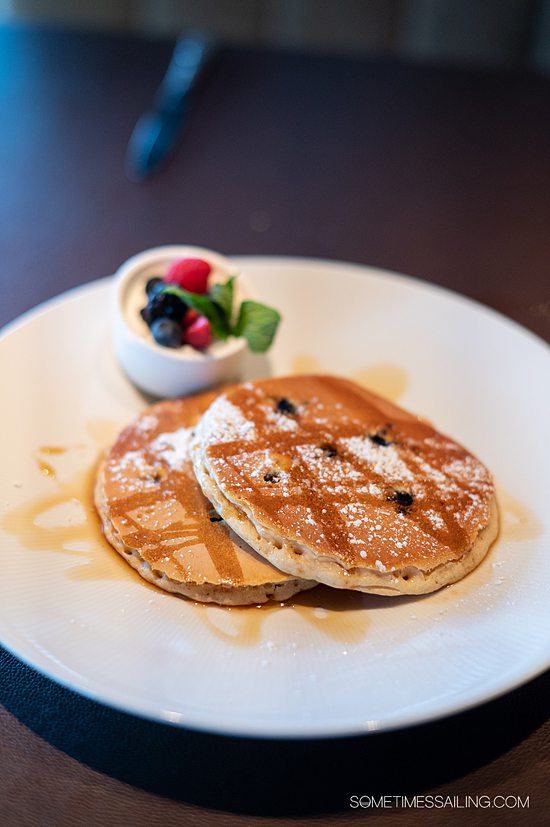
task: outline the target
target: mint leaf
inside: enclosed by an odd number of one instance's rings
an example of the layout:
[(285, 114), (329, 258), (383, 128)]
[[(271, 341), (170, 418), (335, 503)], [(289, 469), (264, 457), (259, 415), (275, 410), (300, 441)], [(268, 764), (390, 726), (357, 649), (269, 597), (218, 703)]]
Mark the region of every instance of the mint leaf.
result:
[(233, 331), (235, 336), (241, 336), (245, 338), (251, 351), (259, 353), (267, 351), (272, 343), (281, 318), (279, 313), (274, 309), (253, 301), (248, 300), (241, 303), (237, 322)]
[(166, 285), (161, 292), (175, 295), (189, 307), (194, 309), (209, 320), (212, 334), (217, 339), (226, 340), (229, 335), (242, 336), (246, 340), (250, 351), (259, 353), (267, 351), (272, 343), (281, 318), (277, 311), (267, 306), (251, 300), (243, 301), (240, 306), (237, 321), (232, 331), (231, 326), (235, 276), (224, 283), (215, 283), (209, 296), (189, 292), (175, 285)]
[(210, 293), (211, 298), (221, 309), (230, 324), (232, 315), (233, 305), (235, 275), (224, 283), (215, 283)]
[(174, 285), (170, 285), (163, 288), (162, 292), (175, 295), (183, 301), (187, 305), (206, 317), (210, 323), (212, 333), (215, 338), (223, 340), (227, 339), (230, 332), (230, 326), (229, 321), (222, 309), (209, 296), (192, 293)]

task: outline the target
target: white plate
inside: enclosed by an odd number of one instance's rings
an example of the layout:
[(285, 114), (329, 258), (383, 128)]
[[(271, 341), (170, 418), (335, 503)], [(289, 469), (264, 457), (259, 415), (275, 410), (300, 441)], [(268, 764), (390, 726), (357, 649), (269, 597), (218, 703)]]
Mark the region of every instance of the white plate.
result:
[[(200, 606), (153, 589), (98, 540), (92, 512), (82, 512), (83, 482), (98, 452), (145, 404), (112, 360), (107, 311), (110, 280), (102, 280), (55, 299), (9, 327), (0, 341), (2, 404), (0, 500), (0, 641), (19, 657), (61, 683), (112, 706), (160, 721), (219, 732), (260, 736), (326, 736), (393, 728), (440, 717), (475, 705), (519, 685), (550, 664), (550, 525), (548, 459), (550, 440), (550, 351), (541, 341), (506, 318), (452, 293), (403, 277), (346, 264), (290, 259), (242, 258), (239, 265), (261, 297), (283, 310), (284, 322), (270, 357), (250, 360), (249, 375), (320, 369), (362, 379), (430, 420), (474, 451), (494, 472), (502, 497), (504, 532), (485, 562), (464, 581), (425, 598), (390, 599), (353, 595), (336, 605), (322, 593), (293, 608), (231, 610)], [(61, 454), (39, 449), (63, 447)], [(67, 506), (52, 508), (65, 498)]]

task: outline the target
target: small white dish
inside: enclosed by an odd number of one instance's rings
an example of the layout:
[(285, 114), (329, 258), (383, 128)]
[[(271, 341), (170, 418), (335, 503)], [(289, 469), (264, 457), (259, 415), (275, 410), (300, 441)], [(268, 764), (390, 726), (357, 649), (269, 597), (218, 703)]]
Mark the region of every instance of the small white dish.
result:
[[(177, 348), (164, 347), (156, 343), (139, 311), (146, 303), (145, 285), (150, 277), (164, 275), (171, 264), (182, 257), (199, 258), (208, 262), (212, 269), (209, 279), (211, 283), (224, 282), (239, 271), (231, 261), (220, 254), (205, 248), (183, 245), (172, 245), (152, 248), (135, 255), (122, 264), (116, 274), (114, 289), (113, 337), (116, 356), (123, 370), (130, 380), (142, 390), (157, 397), (176, 397), (196, 392), (238, 377), (246, 349), (246, 341), (241, 338), (230, 337), (227, 341), (214, 341), (204, 352), (187, 345)], [(235, 285), (236, 304), (251, 295), (239, 278)]]

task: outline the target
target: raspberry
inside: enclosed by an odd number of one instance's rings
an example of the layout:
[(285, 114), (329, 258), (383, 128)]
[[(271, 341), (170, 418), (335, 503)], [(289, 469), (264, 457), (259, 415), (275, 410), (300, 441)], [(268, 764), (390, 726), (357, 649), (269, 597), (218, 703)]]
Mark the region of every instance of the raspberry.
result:
[(204, 316), (200, 315), (197, 319), (190, 324), (185, 330), (183, 336), (183, 343), (188, 344), (198, 349), (206, 348), (212, 342), (212, 336), (208, 319)]
[(164, 277), (164, 282), (170, 284), (175, 284), (188, 291), (199, 294), (203, 294), (207, 292), (208, 286), (208, 277), (211, 271), (210, 265), (205, 261), (201, 259), (191, 258), (184, 258), (172, 263)]
[(182, 324), (184, 328), (187, 328), (201, 316), (194, 308), (189, 308), (183, 317)]

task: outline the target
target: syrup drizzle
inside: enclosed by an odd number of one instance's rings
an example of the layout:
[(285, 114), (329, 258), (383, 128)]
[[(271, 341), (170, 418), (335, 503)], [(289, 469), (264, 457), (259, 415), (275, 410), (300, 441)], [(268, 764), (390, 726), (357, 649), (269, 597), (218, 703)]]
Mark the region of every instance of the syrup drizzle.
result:
[[(371, 596), (357, 592), (334, 589), (321, 585), (309, 591), (301, 592), (286, 603), (270, 602), (260, 606), (238, 607), (224, 607), (195, 603), (198, 609), (197, 616), (209, 633), (226, 643), (241, 647), (256, 646), (268, 638), (270, 622), (292, 620), (293, 628), (297, 630), (291, 641), (285, 640), (286, 645), (297, 646), (310, 640), (312, 630), (338, 643), (352, 645), (363, 641), (369, 628), (369, 605)], [(273, 647), (281, 648), (280, 636), (275, 626)], [(296, 617), (302, 622), (296, 626)]]
[[(374, 365), (366, 366), (350, 374), (349, 378), (358, 384), (394, 402), (401, 398), (408, 386), (408, 377), (406, 371), (398, 365), (390, 363), (379, 363)], [(319, 361), (316, 357), (306, 354), (295, 356), (292, 362), (291, 372), (298, 375), (309, 374), (321, 374), (330, 373)]]
[[(194, 480), (190, 480), (185, 472), (172, 472), (162, 481), (164, 493), (168, 491), (182, 510), (184, 518), (147, 529), (144, 523), (131, 516), (133, 511), (157, 505), (160, 495), (157, 489), (148, 492), (138, 491), (135, 495), (122, 498), (110, 506), (110, 517), (123, 535), (124, 542), (128, 546), (142, 549), (142, 555), (152, 564), (159, 563), (167, 554), (167, 543), (177, 541), (178, 549), (192, 548), (199, 545), (204, 545), (218, 574), (223, 581), (236, 585), (243, 582), (243, 573), (226, 525), (211, 521), (209, 517), (210, 505), (206, 500)], [(181, 575), (185, 577), (185, 567), (176, 556), (170, 554), (170, 559), (177, 567)]]
[[(38, 469), (50, 482), (51, 492), (34, 497), (21, 503), (4, 514), (0, 520), (0, 527), (17, 538), (24, 548), (35, 551), (54, 551), (80, 560), (82, 565), (73, 566), (65, 571), (67, 578), (73, 580), (109, 580), (127, 577), (129, 567), (118, 556), (104, 538), (93, 502), (93, 493), (98, 455), (95, 450), (93, 462), (76, 471), (84, 445), (69, 446), (41, 446), (36, 451), (34, 457)], [(51, 464), (44, 461), (43, 456), (59, 457), (63, 455), (67, 457), (69, 464), (74, 466), (69, 479), (64, 479), (60, 470), (54, 467), (54, 459)], [(44, 473), (44, 465), (48, 465), (48, 472)]]
[(500, 524), (500, 537), (507, 540), (520, 541), (536, 539), (543, 534), (543, 524), (534, 512), (505, 490), (499, 488), (497, 494), (501, 519)]

